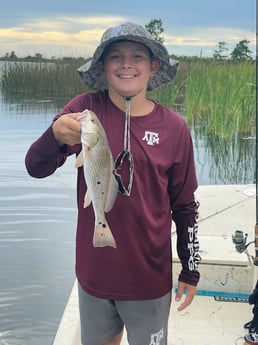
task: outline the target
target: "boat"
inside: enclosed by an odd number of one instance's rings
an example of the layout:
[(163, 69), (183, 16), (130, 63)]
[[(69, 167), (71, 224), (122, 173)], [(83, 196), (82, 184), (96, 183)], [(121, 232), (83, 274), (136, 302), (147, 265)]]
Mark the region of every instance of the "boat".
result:
[[(209, 186), (199, 186), (195, 198), (200, 202), (199, 227), (198, 237), (200, 242), (200, 252), (202, 260), (199, 266), (201, 277), (196, 296), (190, 306), (182, 312), (177, 311), (177, 303), (173, 300), (170, 313), (168, 345), (228, 345), (233, 344), (240, 345), (247, 344), (243, 338), (249, 331), (243, 327), (253, 318), (252, 307), (249, 303), (249, 297), (252, 293), (258, 278), (256, 265), (254, 265), (255, 255), (255, 234), (256, 190), (255, 185), (213, 185)], [(80, 345), (80, 327), (78, 305), (77, 282), (75, 281), (52, 345)], [(173, 299), (177, 288), (176, 283), (181, 267), (176, 251), (176, 239), (175, 226), (173, 225), (171, 234), (173, 259), (173, 280), (175, 284), (173, 288)], [(128, 345), (125, 330), (121, 345)]]

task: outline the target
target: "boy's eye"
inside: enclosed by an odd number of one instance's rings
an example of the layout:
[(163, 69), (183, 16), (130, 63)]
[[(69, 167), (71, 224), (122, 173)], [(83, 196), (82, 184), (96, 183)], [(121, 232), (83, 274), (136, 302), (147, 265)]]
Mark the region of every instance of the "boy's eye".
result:
[(111, 60), (118, 60), (122, 57), (118, 54), (112, 54), (114, 55), (110, 55), (109, 58)]
[[(124, 55), (118, 53), (114, 53), (114, 54), (107, 55), (107, 60), (112, 61), (119, 61), (127, 58), (123, 56)], [(133, 61), (137, 61), (141, 60), (145, 58), (145, 55), (140, 53), (137, 53), (133, 54), (129, 57), (127, 57)]]
[(143, 55), (137, 54), (136, 55), (135, 54), (133, 58), (136, 60), (139, 60), (143, 58)]

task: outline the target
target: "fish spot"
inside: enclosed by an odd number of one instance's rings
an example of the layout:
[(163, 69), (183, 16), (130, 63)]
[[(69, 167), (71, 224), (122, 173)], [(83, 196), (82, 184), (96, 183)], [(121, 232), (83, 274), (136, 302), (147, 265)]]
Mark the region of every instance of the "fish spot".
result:
[(100, 185), (101, 183), (101, 181), (97, 181), (97, 185)]
[(102, 226), (104, 228), (106, 228), (106, 224), (103, 223)]

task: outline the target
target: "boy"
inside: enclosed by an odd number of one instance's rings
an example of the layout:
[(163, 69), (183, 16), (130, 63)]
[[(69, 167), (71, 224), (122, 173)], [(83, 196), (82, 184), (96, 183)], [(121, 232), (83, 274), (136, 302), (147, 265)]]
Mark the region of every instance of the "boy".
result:
[(177, 63), (170, 61), (166, 48), (158, 42), (141, 26), (131, 23), (126, 23), (105, 31), (92, 59), (78, 70), (81, 76), (88, 86), (99, 91), (80, 95), (71, 100), (55, 118), (52, 124), (29, 149), (26, 158), (26, 166), (30, 175), (38, 178), (48, 176), (64, 163), (67, 157), (72, 154), (78, 154), (81, 150), (81, 127), (78, 119), (83, 110), (88, 109), (96, 113), (106, 132), (113, 157), (117, 157), (116, 164), (121, 170), (116, 170), (120, 190), (112, 210), (105, 214), (117, 244), (117, 249), (109, 247), (95, 248), (92, 243), (94, 224), (94, 215), (92, 207), (82, 208), (86, 187), (82, 168), (78, 169), (77, 193), (78, 207), (78, 218), (76, 244), (76, 271), (79, 288), (79, 302), (81, 322), (81, 337), (83, 345), (117, 345), (121, 342), (123, 327), (127, 329), (129, 345), (167, 345), (167, 327), (170, 307), (172, 283), (171, 224), (171, 213), (177, 229), (177, 251), (183, 266), (178, 282), (176, 300), (180, 301), (185, 290), (186, 296), (179, 307), (179, 311), (187, 307), (193, 300), (199, 278), (198, 265), (199, 259), (197, 233), (198, 204), (195, 200), (194, 193), (197, 187), (191, 136), (183, 118), (171, 110), (147, 98), (146, 92), (173, 79), (177, 69)]

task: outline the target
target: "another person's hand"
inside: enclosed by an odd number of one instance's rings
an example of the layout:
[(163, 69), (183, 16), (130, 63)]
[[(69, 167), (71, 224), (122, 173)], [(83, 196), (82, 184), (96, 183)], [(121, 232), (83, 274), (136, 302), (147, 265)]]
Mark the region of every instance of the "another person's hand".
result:
[(71, 146), (76, 144), (80, 144), (81, 140), (81, 125), (79, 119), (79, 117), (81, 113), (71, 113), (59, 117), (53, 124), (52, 127), (55, 138), (60, 146), (64, 145), (65, 144)]
[(178, 281), (178, 288), (175, 299), (177, 301), (175, 302), (180, 302), (184, 293), (185, 290), (186, 292), (185, 298), (179, 306), (178, 309), (178, 311), (182, 311), (183, 310), (190, 305), (193, 300), (197, 290), (197, 287), (180, 281)]

